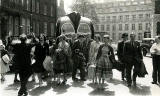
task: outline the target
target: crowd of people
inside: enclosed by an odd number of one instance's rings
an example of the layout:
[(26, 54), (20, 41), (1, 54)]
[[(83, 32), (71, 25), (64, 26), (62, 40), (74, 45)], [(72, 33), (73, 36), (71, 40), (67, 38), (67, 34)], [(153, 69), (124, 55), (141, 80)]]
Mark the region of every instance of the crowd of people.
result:
[[(84, 35), (80, 34), (73, 38), (69, 38), (65, 35), (61, 35), (55, 39), (49, 41), (44, 34), (40, 34), (39, 38), (34, 36), (35, 35), (30, 36), (26, 36), (25, 34), (20, 35), (17, 40), (13, 40), (9, 39), (10, 40), (7, 44), (5, 49), (5, 45), (0, 39), (0, 65), (1, 81), (5, 81), (5, 73), (10, 71), (9, 66), (10, 62), (12, 65), (15, 73), (15, 77), (14, 82), (20, 82), (17, 78), (17, 74), (19, 75), (21, 86), (18, 93), (18, 96), (26, 95), (28, 94), (26, 85), (30, 76), (32, 76), (32, 81), (35, 81), (35, 77), (37, 74), (39, 85), (40, 87), (43, 83), (44, 76), (52, 76), (59, 86), (61, 84), (66, 84), (67, 80), (67, 76), (71, 76), (74, 82), (82, 81), (86, 81), (86, 79), (90, 79), (94, 83), (98, 85), (98, 89), (104, 89), (104, 84), (106, 79), (108, 78), (112, 80), (113, 75), (112, 68), (122, 67), (120, 71), (122, 72), (122, 81), (127, 80), (128, 87), (136, 86), (136, 80), (137, 76), (140, 77), (144, 77), (147, 73), (143, 59), (140, 43), (135, 40), (135, 34), (130, 34), (130, 40), (128, 40), (128, 33), (123, 33), (122, 36), (122, 41), (118, 43), (117, 52), (118, 60), (115, 59), (115, 53), (113, 48), (111, 44), (111, 39), (109, 35), (105, 35), (102, 37), (98, 34), (95, 35), (94, 40), (88, 35)], [(158, 64), (160, 59), (160, 36), (157, 36), (155, 42), (150, 50), (153, 58), (153, 84), (160, 83), (160, 65)], [(133, 76), (131, 76), (132, 68), (133, 70)], [(80, 71), (78, 75), (78, 70)], [(79, 79), (77, 76), (80, 76)], [(12, 53), (13, 55), (9, 55)]]

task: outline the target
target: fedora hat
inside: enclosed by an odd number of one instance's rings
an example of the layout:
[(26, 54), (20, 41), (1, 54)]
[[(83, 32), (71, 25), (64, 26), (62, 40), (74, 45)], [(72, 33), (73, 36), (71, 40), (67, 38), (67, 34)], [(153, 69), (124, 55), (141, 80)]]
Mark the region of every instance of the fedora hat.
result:
[(122, 38), (128, 37), (128, 34), (127, 33), (123, 33), (122, 36)]

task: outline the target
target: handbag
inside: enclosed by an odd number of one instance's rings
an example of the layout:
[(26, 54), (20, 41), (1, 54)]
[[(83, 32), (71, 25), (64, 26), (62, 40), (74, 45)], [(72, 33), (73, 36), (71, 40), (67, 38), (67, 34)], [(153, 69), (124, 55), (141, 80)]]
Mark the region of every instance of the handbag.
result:
[(10, 61), (10, 59), (8, 55), (6, 53), (3, 57), (2, 55), (2, 59), (5, 64), (8, 64)]
[(95, 73), (96, 67), (95, 65), (90, 65), (88, 68), (88, 79), (93, 79), (95, 77)]
[(51, 57), (52, 56), (46, 56), (46, 57), (43, 63), (43, 67), (48, 71), (52, 71), (53, 69), (53, 61)]
[(141, 61), (140, 66), (138, 72), (137, 73), (139, 74), (137, 74), (139, 78), (140, 77), (146, 77), (144, 76), (148, 74), (148, 73), (146, 69), (145, 65), (143, 61)]
[(115, 69), (119, 71), (123, 71), (124, 67), (125, 69), (125, 64), (121, 62), (116, 60), (113, 64), (113, 69)]

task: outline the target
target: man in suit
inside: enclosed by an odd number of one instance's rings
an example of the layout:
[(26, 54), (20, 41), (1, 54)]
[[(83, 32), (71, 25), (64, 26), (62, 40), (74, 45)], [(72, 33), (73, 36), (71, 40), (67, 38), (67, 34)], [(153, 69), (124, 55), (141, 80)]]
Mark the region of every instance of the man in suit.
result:
[(153, 71), (152, 76), (153, 80), (152, 84), (156, 84), (159, 83), (160, 85), (160, 63), (159, 65), (160, 59), (160, 36), (156, 36), (155, 38), (155, 42), (152, 46), (150, 50), (150, 51), (152, 55), (152, 60), (153, 64), (152, 62), (153, 66)]
[[(135, 39), (136, 35), (134, 34), (130, 34), (130, 40), (126, 42), (125, 41), (124, 49), (123, 53), (125, 57), (126, 69), (126, 74), (128, 87), (131, 87), (132, 81), (133, 78), (133, 84), (135, 87), (136, 85), (136, 78), (138, 74), (140, 62), (144, 59), (143, 58), (141, 51), (140, 43), (137, 41), (135, 41)], [(133, 77), (131, 80), (131, 75), (132, 67), (134, 66), (133, 75)]]
[[(118, 60), (125, 65), (124, 60), (125, 57), (123, 53), (125, 52), (123, 52), (124, 44), (127, 40), (128, 38), (128, 34), (127, 33), (123, 33), (122, 36), (122, 42), (121, 40), (118, 44), (118, 45), (117, 49), (118, 47), (117, 52)], [(125, 67), (124, 67), (121, 73), (121, 77), (124, 82), (125, 74)]]
[(85, 61), (86, 61), (84, 53), (84, 47), (83, 49), (84, 45), (83, 46), (84, 39), (84, 35), (79, 35), (78, 38), (79, 39), (75, 41), (72, 47), (72, 51), (73, 55), (72, 53), (73, 63), (74, 63), (73, 66), (72, 79), (73, 81), (77, 81), (78, 79), (76, 77), (77, 69), (81, 70), (80, 71), (80, 78), (82, 81), (86, 81), (85, 76)]

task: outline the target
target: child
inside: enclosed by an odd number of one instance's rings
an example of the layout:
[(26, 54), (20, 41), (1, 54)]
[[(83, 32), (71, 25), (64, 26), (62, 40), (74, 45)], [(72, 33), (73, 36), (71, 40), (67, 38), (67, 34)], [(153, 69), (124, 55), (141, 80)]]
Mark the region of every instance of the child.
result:
[[(66, 56), (63, 51), (62, 49), (56, 49), (55, 57), (54, 62), (54, 69), (55, 73), (57, 76), (57, 81), (58, 85), (62, 83), (62, 84), (65, 84), (67, 80), (66, 79), (65, 73), (66, 71)], [(61, 82), (61, 78), (64, 80)], [(62, 78), (61, 75), (62, 73), (63, 77)]]
[(0, 71), (1, 77), (1, 81), (5, 81), (5, 74), (6, 72), (10, 71), (9, 66), (2, 58), (4, 56), (8, 53), (5, 49), (5, 45), (4, 47), (2, 40), (0, 40)]

